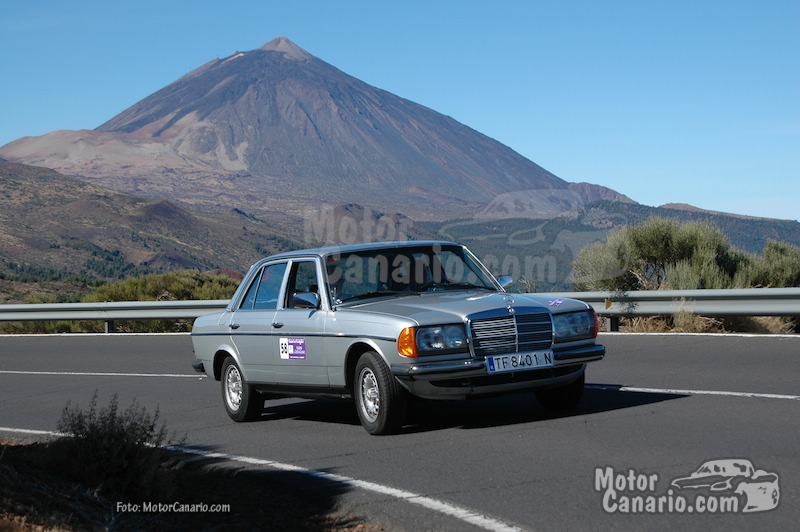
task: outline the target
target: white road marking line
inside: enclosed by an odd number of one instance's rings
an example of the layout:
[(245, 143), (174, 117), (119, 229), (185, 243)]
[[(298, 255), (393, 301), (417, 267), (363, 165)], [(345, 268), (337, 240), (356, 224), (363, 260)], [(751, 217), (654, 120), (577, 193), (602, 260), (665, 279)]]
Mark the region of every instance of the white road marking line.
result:
[[(664, 388), (653, 388), (595, 384), (587, 384), (585, 388), (609, 391), (670, 394), (681, 395), (708, 395), (753, 398), (782, 399), (789, 400), (800, 400), (800, 395), (774, 394), (765, 393), (747, 392), (678, 389)], [(125, 373), (121, 372), (66, 372), (44, 371), (0, 370), (0, 374), (37, 375), (74, 376), (119, 376), (142, 377), (183, 378), (192, 378), (203, 379), (208, 377), (203, 374), (192, 375), (186, 374)]]
[(0, 374), (36, 375), (80, 376), (119, 376), (142, 377), (158, 377), (181, 378), (206, 378), (205, 374), (190, 375), (192, 374), (166, 374), (144, 373), (101, 372), (68, 372), (46, 371), (32, 371), (10, 370), (0, 370)]
[(500, 521), (461, 507), (442, 501), (411, 492), (367, 481), (305, 468), (289, 464), (255, 458), (208, 451), (186, 447), (174, 447), (178, 451), (210, 458), (216, 458), (256, 465), (266, 466), (285, 471), (295, 472), (362, 489), (397, 498), (442, 513), (486, 530), (495, 531), (517, 531), (521, 529)]
[(643, 393), (653, 393), (683, 395), (709, 395), (754, 398), (800, 400), (800, 396), (796, 395), (775, 394), (748, 392), (702, 390), (670, 389), (649, 388), (625, 386), (594, 384), (586, 384), (585, 388), (607, 391), (638, 392)]
[(34, 435), (42, 435), (57, 436), (59, 437), (67, 435), (60, 432), (41, 430), (29, 429), (23, 429), (8, 427), (0, 427), (0, 432), (6, 432), (27, 434)]
[[(189, 447), (177, 446), (168, 446), (164, 448), (184, 453), (209, 458), (213, 458), (253, 465), (264, 466), (279, 470), (298, 473), (306, 475), (400, 499), (449, 516), (491, 532), (521, 532), (521, 529), (514, 526), (459, 506), (411, 492), (375, 483), (301, 467), (290, 464), (257, 458), (203, 450)], [(63, 436), (63, 433), (50, 431), (4, 427), (0, 426), (0, 432), (7, 432), (38, 435)]]
[[(800, 400), (800, 395), (774, 394), (765, 393), (747, 392), (681, 389), (636, 387), (616, 385), (590, 384), (586, 383), (585, 388), (607, 391), (671, 394), (680, 395), (708, 395), (753, 398), (780, 399), (789, 400)], [(141, 377), (184, 378), (192, 378), (203, 379), (208, 377), (203, 374), (192, 375), (188, 374), (166, 374), (144, 373), (100, 372), (66, 372), (44, 371), (0, 370), (0, 374), (64, 376), (118, 376)]]

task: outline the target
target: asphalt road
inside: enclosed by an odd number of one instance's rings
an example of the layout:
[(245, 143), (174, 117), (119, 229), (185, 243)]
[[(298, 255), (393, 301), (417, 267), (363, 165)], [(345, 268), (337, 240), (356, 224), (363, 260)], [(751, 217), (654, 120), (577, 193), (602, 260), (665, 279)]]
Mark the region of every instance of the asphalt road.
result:
[[(0, 335), (0, 435), (23, 439), (33, 436), (6, 428), (55, 431), (62, 410), (68, 401), (85, 407), (96, 389), (102, 406), (114, 392), (123, 408), (136, 399), (140, 405), (159, 412), (168, 429), (187, 436), (187, 444), (199, 449), (259, 459), (248, 465), (274, 472), (275, 468), (292, 466), (330, 474), (326, 477), (280, 472), (274, 474), (306, 479), (311, 490), (323, 487), (331, 491), (331, 504), (384, 524), (387, 530), (467, 530), (515, 528), (526, 530), (599, 530), (749, 529), (792, 530), (800, 520), (800, 338), (691, 335), (646, 335), (600, 334), (608, 352), (604, 360), (589, 366), (587, 389), (579, 410), (568, 415), (548, 415), (529, 394), (465, 402), (415, 402), (407, 425), (401, 435), (372, 437), (361, 428), (351, 403), (287, 399), (268, 402), (262, 421), (235, 425), (223, 411), (218, 384), (193, 373), (191, 341), (187, 335), (119, 335), (32, 337)], [(774, 511), (722, 513), (728, 492), (670, 488), (672, 479), (688, 476), (705, 461), (720, 459), (749, 459), (756, 468), (777, 474), (781, 502)], [(625, 504), (644, 503), (643, 511), (625, 513)]]

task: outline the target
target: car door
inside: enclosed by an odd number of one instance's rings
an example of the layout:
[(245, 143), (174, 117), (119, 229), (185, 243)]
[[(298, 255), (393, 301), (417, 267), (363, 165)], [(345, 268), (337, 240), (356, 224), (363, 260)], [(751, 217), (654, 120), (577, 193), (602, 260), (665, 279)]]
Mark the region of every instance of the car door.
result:
[(273, 340), (277, 355), (276, 364), (276, 375), (279, 383), (292, 384), (314, 387), (327, 387), (329, 383), (324, 348), (324, 339), (325, 327), (328, 311), (322, 309), (320, 286), (324, 286), (321, 281), (317, 258), (293, 259), (290, 264), (284, 295), (273, 321), (273, 330), (277, 335)]
[(238, 307), (231, 317), (229, 324), (231, 337), (239, 354), (243, 372), (248, 381), (255, 382), (272, 383), (276, 382), (275, 359), (277, 355), (277, 345), (273, 340), (275, 331), (274, 324), (286, 272), (288, 271), (288, 261), (266, 264), (252, 276), (252, 281)]

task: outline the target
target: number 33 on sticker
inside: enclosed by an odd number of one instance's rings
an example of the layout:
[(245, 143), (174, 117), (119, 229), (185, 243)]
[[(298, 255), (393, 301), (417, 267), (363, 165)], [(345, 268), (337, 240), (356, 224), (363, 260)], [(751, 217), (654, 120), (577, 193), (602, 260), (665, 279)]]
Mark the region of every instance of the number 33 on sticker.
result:
[(306, 355), (305, 338), (280, 337), (279, 341), (280, 351), (280, 358), (285, 360), (292, 359), (306, 359)]

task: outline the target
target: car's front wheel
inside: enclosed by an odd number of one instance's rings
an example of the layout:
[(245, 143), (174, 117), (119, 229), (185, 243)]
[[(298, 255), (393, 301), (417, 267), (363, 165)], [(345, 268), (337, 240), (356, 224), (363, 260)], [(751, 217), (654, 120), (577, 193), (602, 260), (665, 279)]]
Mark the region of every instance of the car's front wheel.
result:
[(264, 402), (263, 396), (247, 383), (241, 370), (233, 357), (228, 356), (223, 362), (221, 376), (221, 388), (224, 406), (230, 418), (237, 422), (251, 421), (259, 417), (263, 410)]
[(407, 392), (397, 381), (384, 361), (376, 352), (365, 352), (359, 359), (356, 365), (354, 384), (354, 393), (357, 412), (362, 425), (370, 434), (379, 435), (394, 433), (401, 428), (407, 411)]
[(579, 378), (569, 384), (553, 388), (542, 388), (535, 391), (536, 398), (543, 407), (553, 411), (571, 409), (576, 407), (582, 398), (585, 382), (585, 374), (582, 374)]

